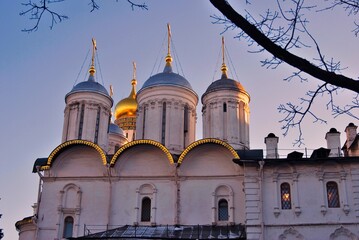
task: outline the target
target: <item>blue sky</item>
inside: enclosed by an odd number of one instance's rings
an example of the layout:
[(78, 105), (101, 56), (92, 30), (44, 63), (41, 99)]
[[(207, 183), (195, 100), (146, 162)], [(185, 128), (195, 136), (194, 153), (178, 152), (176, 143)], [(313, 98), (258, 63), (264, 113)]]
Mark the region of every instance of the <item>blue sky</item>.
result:
[[(97, 80), (108, 88), (111, 83), (114, 87), (114, 103), (129, 95), (132, 75), (132, 60), (137, 62), (138, 90), (152, 74), (158, 73), (156, 62), (161, 61), (160, 71), (162, 71), (166, 34), (166, 23), (171, 23), (173, 40), (177, 55), (185, 77), (189, 80), (197, 94), (201, 96), (212, 81), (220, 78), (219, 63), (222, 26), (212, 24), (210, 15), (219, 13), (208, 1), (183, 0), (179, 1), (158, 0), (146, 1), (149, 6), (149, 11), (133, 10), (123, 1), (107, 1), (100, 5), (100, 10), (91, 13), (87, 1), (67, 1), (58, 5), (58, 11), (69, 16), (68, 20), (56, 25), (50, 30), (48, 21), (41, 22), (39, 30), (32, 33), (25, 33), (20, 30), (33, 25), (26, 17), (19, 16), (19, 12), (25, 8), (18, 1), (6, 0), (1, 2), (0, 15), (0, 27), (1, 31), (0, 44), (0, 98), (1, 118), (0, 153), (0, 213), (4, 214), (0, 222), (0, 228), (4, 228), (6, 239), (16, 239), (15, 222), (32, 214), (31, 206), (36, 200), (37, 194), (38, 176), (31, 173), (33, 163), (37, 157), (47, 157), (54, 148), (60, 144), (63, 124), (64, 96), (71, 90), (80, 72), (77, 83), (85, 79), (90, 59), (85, 62), (84, 68), (80, 71), (86, 56), (91, 46), (91, 38), (96, 37), (101, 74), (98, 67)], [(312, 89), (320, 82), (314, 81), (302, 84), (295, 81), (288, 83), (282, 80), (294, 70), (284, 64), (276, 70), (269, 70), (261, 67), (259, 60), (263, 59), (263, 55), (251, 54), (245, 42), (234, 39), (235, 30), (224, 33), (227, 48), (230, 54), (237, 76), (230, 72), (230, 77), (239, 80), (251, 96), (250, 139), (252, 149), (265, 148), (264, 137), (272, 132), (280, 137), (279, 149), (291, 149), (296, 132), (284, 138), (278, 122), (282, 117), (276, 110), (279, 104), (289, 101), (296, 102), (308, 89)], [(357, 58), (359, 51), (358, 39), (350, 32), (353, 26), (351, 21), (340, 11), (314, 14), (311, 27), (326, 54), (340, 59), (343, 65), (349, 67), (344, 73), (353, 78), (357, 78)], [(325, 105), (321, 104), (315, 109), (328, 120), (328, 124), (313, 125), (311, 120), (305, 121), (303, 128), (306, 147), (313, 149), (326, 146), (325, 133), (333, 126), (341, 132), (342, 143), (344, 143), (344, 129), (353, 119), (346, 117), (333, 119), (325, 109)], [(201, 103), (198, 104), (197, 139), (201, 137)], [(345, 102), (350, 101), (352, 95), (348, 92), (339, 93), (339, 101)], [(300, 54), (308, 55), (310, 50), (296, 50)]]

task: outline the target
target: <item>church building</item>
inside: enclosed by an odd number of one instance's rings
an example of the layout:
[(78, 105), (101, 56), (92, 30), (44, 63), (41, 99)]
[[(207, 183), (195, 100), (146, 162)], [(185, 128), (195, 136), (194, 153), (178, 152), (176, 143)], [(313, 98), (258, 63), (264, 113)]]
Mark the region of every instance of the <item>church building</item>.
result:
[[(92, 59), (88, 80), (78, 83), (66, 94), (63, 126), (61, 143), (46, 157), (36, 159), (33, 171), (40, 179), (37, 202), (33, 206), (34, 214), (16, 222), (15, 226), (19, 233), (19, 240), (102, 239), (217, 239), (223, 238), (257, 240), (312, 239), (348, 240), (359, 239), (359, 137), (356, 124), (351, 123), (345, 128), (346, 140), (342, 147), (340, 141), (340, 132), (333, 128), (326, 133), (327, 148), (318, 148), (310, 156), (296, 151), (279, 158), (278, 146), (279, 138), (272, 133), (263, 133), (266, 150), (251, 150), (250, 145), (249, 121), (250, 117), (250, 96), (241, 83), (228, 77), (224, 54), (224, 42), (222, 38), (222, 55), (221, 76), (207, 87), (201, 97), (196, 93), (188, 80), (173, 71), (169, 32), (167, 54), (163, 71), (152, 76), (136, 91), (136, 67), (134, 63), (134, 72), (129, 96), (114, 104), (111, 93), (95, 79), (95, 59), (96, 43), (93, 39)], [(203, 138), (198, 140), (195, 135), (197, 106), (202, 108)], [(113, 122), (111, 109), (114, 105)]]

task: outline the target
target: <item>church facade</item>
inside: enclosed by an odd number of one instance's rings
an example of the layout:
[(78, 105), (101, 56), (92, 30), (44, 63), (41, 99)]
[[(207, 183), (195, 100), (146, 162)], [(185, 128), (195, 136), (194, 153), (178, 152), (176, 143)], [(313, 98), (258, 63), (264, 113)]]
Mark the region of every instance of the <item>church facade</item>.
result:
[[(151, 76), (137, 93), (135, 71), (131, 83), (132, 87), (129, 97), (122, 100), (116, 105), (114, 113), (115, 121), (111, 122), (112, 95), (95, 80), (94, 49), (88, 80), (77, 84), (65, 97), (65, 106), (62, 142), (45, 158), (40, 158), (35, 161), (33, 172), (40, 176), (39, 197), (34, 206), (34, 214), (15, 223), (21, 240), (90, 239), (92, 233), (101, 232), (112, 239), (131, 238), (182, 238), (168, 236), (168, 228), (183, 233), (185, 228), (214, 229), (219, 230), (206, 236), (198, 230), (196, 236), (186, 237), (196, 239), (223, 238), (246, 239), (359, 239), (359, 137), (356, 124), (351, 123), (345, 128), (346, 142), (341, 146), (339, 132), (333, 128), (326, 134), (327, 148), (316, 149), (310, 157), (298, 152), (291, 153), (285, 158), (278, 158), (278, 137), (271, 133), (265, 139), (266, 148), (264, 157), (263, 151), (250, 149), (249, 134), (249, 108), (250, 96), (241, 83), (228, 77), (223, 52), (222, 76), (211, 84), (200, 98), (185, 78), (173, 71), (169, 40), (165, 66), (163, 72)], [(200, 100), (202, 104), (203, 126), (203, 139), (197, 140), (195, 134), (197, 105)], [(167, 226), (167, 235), (160, 237), (154, 233), (161, 226)], [(152, 231), (153, 235), (137, 234), (129, 229)], [(127, 235), (118, 235), (122, 226), (126, 226)], [(107, 239), (99, 237), (92, 239)]]

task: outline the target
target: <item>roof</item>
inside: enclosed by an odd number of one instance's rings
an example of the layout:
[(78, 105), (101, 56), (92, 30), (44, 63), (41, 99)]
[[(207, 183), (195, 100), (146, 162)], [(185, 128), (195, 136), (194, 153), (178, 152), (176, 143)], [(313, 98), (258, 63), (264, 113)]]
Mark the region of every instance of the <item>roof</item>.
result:
[(123, 135), (123, 130), (117, 125), (113, 123), (110, 123), (109, 128), (109, 133), (118, 134)]
[(240, 165), (249, 164), (258, 164), (258, 162), (263, 161), (265, 162), (265, 165), (279, 165), (284, 163), (297, 164), (322, 164), (326, 162), (336, 162), (341, 164), (346, 163), (359, 163), (359, 157), (328, 157), (330, 150), (325, 148), (320, 148), (313, 151), (312, 156), (303, 158), (303, 153), (295, 151), (288, 154), (286, 158), (264, 158), (262, 154), (260, 157), (262, 150), (243, 150), (237, 151), (241, 159), (233, 159), (233, 162)]
[(81, 82), (74, 86), (70, 92), (66, 94), (65, 98), (74, 93), (83, 92), (92, 92), (107, 96), (108, 97), (110, 97), (107, 91), (104, 86), (94, 80), (94, 77), (90, 75), (88, 80), (86, 81)]
[(21, 220), (17, 221), (15, 224), (16, 229), (19, 231), (20, 231), (21, 226), (27, 224), (35, 224), (34, 219), (35, 216), (36, 218), (35, 214), (34, 216), (30, 216), (26, 217)]
[(147, 226), (131, 226), (127, 225), (123, 226), (110, 230), (92, 234), (86, 236), (75, 238), (68, 238), (71, 239), (92, 239), (90, 240), (99, 239), (128, 239), (132, 238), (139, 239), (242, 239), (246, 239), (245, 229), (244, 225), (239, 224), (237, 225), (226, 225), (222, 226), (206, 225), (183, 225), (179, 226), (171, 225)]
[(241, 92), (249, 96), (249, 95), (241, 84), (237, 81), (226, 77), (226, 75), (222, 75), (221, 79), (215, 81), (211, 83), (211, 85), (207, 88), (206, 92), (202, 95), (202, 103), (203, 101), (203, 97), (208, 94), (212, 92), (223, 90), (230, 90), (234, 91)]
[(37, 158), (34, 163), (32, 172), (34, 173), (38, 172), (38, 168), (37, 170), (38, 167), (42, 168), (40, 167), (47, 165), (47, 162), (48, 158)]
[(193, 91), (191, 84), (182, 76), (172, 71), (172, 67), (170, 64), (166, 64), (166, 65), (163, 72), (152, 76), (144, 83), (142, 87), (138, 92), (138, 93), (147, 88), (158, 86), (176, 86), (187, 89)]

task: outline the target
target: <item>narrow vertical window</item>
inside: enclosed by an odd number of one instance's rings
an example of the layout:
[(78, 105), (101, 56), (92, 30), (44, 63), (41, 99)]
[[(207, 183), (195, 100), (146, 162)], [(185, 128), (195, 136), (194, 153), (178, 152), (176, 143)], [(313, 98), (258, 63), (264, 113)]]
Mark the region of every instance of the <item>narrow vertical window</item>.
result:
[(141, 210), (141, 222), (150, 222), (151, 216), (151, 199), (149, 197), (145, 197), (142, 199)]
[(188, 105), (185, 105), (184, 108), (184, 132), (187, 133), (188, 131), (188, 126), (189, 116), (189, 112)]
[(223, 199), (221, 199), (218, 203), (218, 221), (228, 221), (229, 217), (228, 210), (228, 204), (227, 200)]
[(72, 237), (73, 235), (73, 228), (74, 220), (71, 216), (67, 216), (64, 221), (63, 239), (64, 238)]
[(339, 208), (340, 206), (339, 195), (338, 186), (336, 182), (330, 181), (332, 182), (327, 182), (326, 186), (327, 188), (327, 193), (328, 207), (331, 208)]
[(112, 114), (111, 113), (108, 119), (108, 122), (107, 133), (109, 133), (111, 122), (111, 118)]
[(227, 104), (225, 103), (223, 103), (223, 112), (227, 112)]
[(165, 141), (166, 129), (166, 102), (163, 102), (162, 115), (162, 129), (161, 142), (164, 146), (165, 145)]
[(82, 104), (80, 108), (81, 108), (80, 111), (80, 115), (79, 128), (78, 135), (78, 139), (82, 139), (83, 126), (84, 116), (84, 104)]
[(291, 200), (290, 185), (287, 183), (283, 183), (280, 185), (281, 195), (281, 208), (284, 209), (291, 209)]
[(146, 138), (145, 137), (145, 131), (146, 117), (146, 107), (147, 106), (143, 105), (143, 116), (142, 131), (142, 139)]
[(96, 119), (95, 133), (94, 142), (95, 143), (97, 144), (98, 142), (99, 129), (100, 121), (100, 109), (101, 111), (100, 107), (98, 107)]

